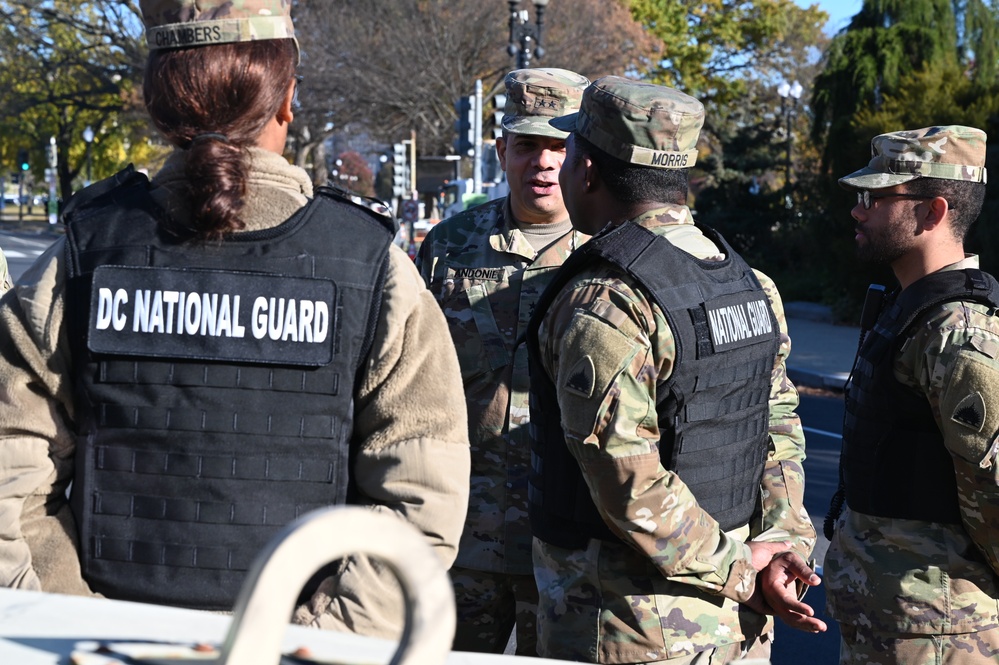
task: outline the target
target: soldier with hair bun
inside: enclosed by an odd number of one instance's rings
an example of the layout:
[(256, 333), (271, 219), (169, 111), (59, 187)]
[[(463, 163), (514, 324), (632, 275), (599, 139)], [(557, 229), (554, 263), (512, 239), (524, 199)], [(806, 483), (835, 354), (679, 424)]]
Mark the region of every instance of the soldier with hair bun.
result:
[[(139, 0), (150, 50), (144, 80), (144, 99), (153, 123), (175, 149), (152, 180), (130, 168), (75, 195), (62, 214), (67, 233), (30, 268), (0, 306), (0, 585), (9, 587), (107, 597), (206, 610), (231, 610), (251, 563), (269, 539), (295, 518), (314, 509), (349, 503), (392, 515), (419, 528), (446, 567), (454, 560), (468, 497), (469, 451), (457, 358), (452, 347), (436, 343), (447, 334), (444, 318), (407, 256), (392, 244), (394, 223), (328, 188), (313, 189), (309, 175), (282, 157), (294, 111), (299, 53), (287, 0)], [(364, 557), (350, 557), (313, 580), (294, 615), (296, 623), (387, 637), (398, 635), (403, 625), (403, 599), (391, 571)]]

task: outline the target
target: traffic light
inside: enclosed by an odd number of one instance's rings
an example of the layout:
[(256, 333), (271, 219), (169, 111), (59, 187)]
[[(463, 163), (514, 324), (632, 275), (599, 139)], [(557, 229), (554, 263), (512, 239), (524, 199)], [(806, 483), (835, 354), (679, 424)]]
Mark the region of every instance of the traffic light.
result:
[(19, 170), (23, 172), (30, 170), (30, 165), (29, 160), (28, 153), (27, 149), (19, 148), (17, 155), (17, 161)]
[(492, 135), (493, 139), (497, 139), (501, 138), (503, 129), (502, 124), (502, 120), (505, 113), (505, 107), (507, 98), (506, 94), (496, 94), (492, 100)]
[(407, 146), (402, 143), (395, 143), (393, 147), (392, 162), (393, 166), (392, 175), (392, 192), (394, 197), (405, 197), (409, 190), (410, 179), (409, 170), (409, 164)]
[(475, 115), (477, 111), (474, 96), (460, 97), (455, 104), (455, 108), (457, 115), (455, 126), (457, 137), (453, 145), (457, 154), (462, 156), (474, 154), (475, 141)]

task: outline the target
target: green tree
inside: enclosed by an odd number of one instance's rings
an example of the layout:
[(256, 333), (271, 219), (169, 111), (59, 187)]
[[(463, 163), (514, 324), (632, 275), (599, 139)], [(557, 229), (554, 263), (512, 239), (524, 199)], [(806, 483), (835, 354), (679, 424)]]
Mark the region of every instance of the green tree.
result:
[(771, 83), (795, 70), (810, 58), (809, 50), (822, 43), (822, 29), (829, 16), (816, 5), (805, 9), (788, 0), (630, 0), (632, 16), (660, 43), (660, 57), (647, 63), (642, 73), (650, 80), (679, 89), (699, 99), (708, 107), (724, 106), (743, 99), (753, 81)]
[[(828, 215), (850, 240), (850, 211), (856, 200), (837, 186), (836, 179), (865, 165), (870, 158), (870, 138), (885, 132), (942, 124), (965, 124), (992, 130), (999, 110), (996, 85), (996, 47), (997, 21), (995, 8), (976, 0), (867, 0), (848, 26), (832, 40), (814, 88), (812, 137), (821, 148), (823, 177), (819, 183), (829, 204)], [(824, 264), (840, 267), (840, 279), (828, 283), (827, 300), (839, 304), (843, 317), (854, 321), (867, 282), (893, 283), (889, 270), (856, 264), (853, 243), (831, 242)], [(999, 245), (979, 223), (973, 241), (992, 247)]]
[(825, 57), (825, 65), (815, 82), (813, 138), (824, 147), (824, 164), (835, 174), (851, 169), (869, 150), (866, 146), (869, 136), (859, 134), (853, 124), (854, 118), (862, 109), (877, 109), (901, 82), (932, 63), (945, 67), (957, 67), (959, 63), (956, 21), (951, 0), (865, 0), (862, 9), (851, 21), (847, 28), (833, 39)]
[(10, 0), (0, 3), (0, 14), (5, 28), (0, 34), (0, 127), (3, 134), (5, 159), (18, 146), (31, 150), (34, 179), (38, 182), (47, 163), (43, 153), (52, 136), (57, 141), (59, 191), (64, 199), (70, 195), (87, 162), (87, 146), (82, 138), (85, 127), (91, 127), (97, 137), (90, 147), (95, 176), (104, 176), (126, 163), (125, 145), (130, 156), (151, 157), (157, 150), (139, 110), (136, 87), (141, 78), (141, 68), (145, 53), (137, 1), (32, 0)]

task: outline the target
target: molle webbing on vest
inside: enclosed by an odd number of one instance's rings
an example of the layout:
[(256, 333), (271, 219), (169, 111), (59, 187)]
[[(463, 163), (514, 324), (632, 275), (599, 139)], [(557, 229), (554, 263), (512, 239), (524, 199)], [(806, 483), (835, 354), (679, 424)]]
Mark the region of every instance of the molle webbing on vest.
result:
[[(236, 235), (219, 245), (180, 240), (163, 231), (164, 212), (150, 199), (144, 177), (136, 176), (75, 206), (67, 225), (67, 327), (73, 358), (78, 436), (71, 502), (79, 531), (83, 573), (91, 587), (109, 597), (213, 610), (231, 609), (250, 563), (270, 537), (291, 520), (315, 508), (345, 503), (351, 494), (350, 461), (354, 409), (352, 387), (370, 345), (387, 264), (392, 229), (365, 210), (319, 191), (316, 199), (280, 227)], [(266, 296), (231, 307), (232, 325), (169, 330), (170, 316), (154, 307), (179, 302), (175, 286), (156, 288), (157, 282), (186, 285), (191, 295), (240, 283), (277, 285), (284, 279), (329, 284), (335, 301), (321, 304), (329, 311), (328, 336), (300, 338), (294, 317), (305, 313), (282, 307), (282, 320), (269, 321), (267, 356), (255, 361), (212, 356), (221, 335), (253, 335), (251, 317), (272, 308)], [(106, 333), (117, 324), (128, 342), (116, 351), (95, 343), (95, 329)], [(119, 280), (106, 290), (119, 298), (96, 298), (96, 278)], [(324, 353), (302, 354), (305, 344), (328, 346)], [(142, 304), (155, 310), (139, 323), (137, 303)], [(118, 318), (94, 310), (99, 307), (119, 307)]]

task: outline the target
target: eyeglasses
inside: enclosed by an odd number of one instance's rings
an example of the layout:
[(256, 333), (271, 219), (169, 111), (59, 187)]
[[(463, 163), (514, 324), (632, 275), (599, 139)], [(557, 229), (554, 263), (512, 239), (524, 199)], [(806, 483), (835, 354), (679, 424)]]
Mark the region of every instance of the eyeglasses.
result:
[(301, 104), (299, 98), (299, 92), (300, 84), (304, 81), (304, 77), (299, 75), (294, 76), (295, 84), (292, 101), (292, 108), (297, 110), (301, 108)]
[(872, 206), (875, 200), (889, 198), (900, 198), (926, 200), (931, 199), (936, 197), (902, 193), (891, 193), (879, 195), (872, 194), (869, 190), (857, 190), (857, 203), (862, 204), (865, 210), (869, 210)]

